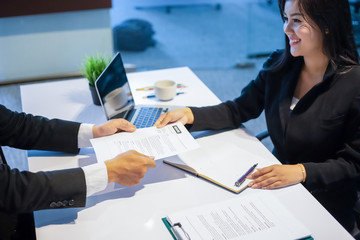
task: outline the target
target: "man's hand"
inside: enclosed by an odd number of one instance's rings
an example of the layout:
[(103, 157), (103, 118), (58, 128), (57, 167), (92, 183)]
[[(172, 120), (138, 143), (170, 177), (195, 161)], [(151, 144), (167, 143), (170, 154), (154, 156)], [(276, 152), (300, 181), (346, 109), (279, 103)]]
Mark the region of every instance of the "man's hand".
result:
[(177, 122), (180, 122), (185, 125), (186, 124), (192, 124), (194, 121), (194, 116), (190, 108), (186, 107), (184, 108), (176, 109), (174, 110), (161, 115), (157, 121), (155, 122), (154, 126), (161, 128), (169, 124)]
[(260, 169), (259, 169), (247, 178), (254, 180), (249, 183), (249, 187), (254, 188), (271, 189), (284, 187), (298, 183), (302, 182), (306, 178), (306, 174), (305, 170), (302, 165), (298, 164), (299, 165), (274, 165)]
[(131, 123), (124, 119), (115, 119), (111, 120), (102, 125), (93, 127), (93, 137), (95, 138), (102, 137), (114, 134), (120, 132), (124, 131), (128, 132), (132, 132), (136, 130), (136, 127)]
[(134, 150), (131, 150), (126, 152), (119, 155), (111, 160), (106, 161), (105, 164), (107, 168), (108, 178), (108, 182), (115, 182), (125, 186), (132, 186), (138, 184), (142, 179), (146, 173), (149, 168), (155, 168), (156, 164), (154, 160), (154, 157), (150, 157), (142, 154)]

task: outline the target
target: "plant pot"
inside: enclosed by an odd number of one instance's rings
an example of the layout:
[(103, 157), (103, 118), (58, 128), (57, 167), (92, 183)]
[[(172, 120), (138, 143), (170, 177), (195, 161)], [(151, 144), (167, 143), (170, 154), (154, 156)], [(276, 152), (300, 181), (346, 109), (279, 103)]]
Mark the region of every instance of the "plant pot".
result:
[(89, 85), (89, 88), (91, 93), (92, 99), (94, 104), (99, 106), (101, 105), (97, 92), (95, 87)]

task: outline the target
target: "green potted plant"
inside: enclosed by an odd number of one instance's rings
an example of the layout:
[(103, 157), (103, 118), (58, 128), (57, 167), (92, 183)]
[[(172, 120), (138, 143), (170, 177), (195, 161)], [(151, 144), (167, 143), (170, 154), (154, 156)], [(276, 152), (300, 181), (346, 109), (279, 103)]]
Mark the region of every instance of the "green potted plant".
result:
[(100, 103), (95, 87), (95, 82), (100, 75), (110, 62), (111, 59), (102, 55), (97, 55), (95, 56), (87, 56), (83, 63), (82, 68), (83, 66), (83, 76), (87, 78), (89, 83), (89, 87), (93, 101), (94, 105), (100, 105)]

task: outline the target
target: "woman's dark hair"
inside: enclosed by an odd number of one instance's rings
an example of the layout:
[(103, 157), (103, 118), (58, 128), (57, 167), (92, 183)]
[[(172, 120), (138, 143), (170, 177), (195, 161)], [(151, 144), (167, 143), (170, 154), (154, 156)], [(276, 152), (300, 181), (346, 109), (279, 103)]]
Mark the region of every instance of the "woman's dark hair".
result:
[[(338, 70), (341, 72), (349, 67), (358, 63), (359, 58), (354, 38), (351, 16), (348, 0), (292, 0), (297, 1), (298, 5), (299, 11), (310, 18), (320, 29), (323, 39), (323, 53), (328, 56), (333, 69)], [(285, 36), (286, 49), (283, 53), (283, 55), (271, 70), (275, 71), (281, 69), (292, 57), (290, 52), (289, 39)], [(284, 7), (287, 0), (278, 0), (279, 10), (284, 21)]]

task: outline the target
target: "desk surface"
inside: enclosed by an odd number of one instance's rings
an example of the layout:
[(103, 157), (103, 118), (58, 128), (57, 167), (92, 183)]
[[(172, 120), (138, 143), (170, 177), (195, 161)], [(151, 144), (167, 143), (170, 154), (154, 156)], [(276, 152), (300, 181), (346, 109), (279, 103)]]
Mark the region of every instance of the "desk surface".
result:
[[(35, 212), (35, 219), (37, 239), (158, 239), (172, 239), (162, 222), (161, 218), (172, 212), (222, 200), (241, 197), (261, 190), (249, 189), (238, 195), (232, 193), (163, 163), (160, 159), (155, 169), (150, 169), (139, 185), (127, 188), (117, 184), (109, 184), (105, 190), (87, 198), (86, 208), (81, 208), (54, 210), (44, 210)], [(30, 113), (37, 114), (52, 118), (54, 117), (98, 124), (104, 122), (105, 118), (101, 108), (92, 104), (86, 80), (82, 79), (21, 85), (21, 91), (23, 110)], [(329, 214), (301, 184), (275, 190), (271, 190), (280, 200), (311, 232), (315, 239), (352, 239), (351, 235)], [(216, 104), (221, 101), (187, 68), (170, 69), (128, 74), (129, 79), (132, 90), (141, 87), (150, 86), (156, 81), (162, 79), (172, 79), (187, 86), (184, 90), (187, 94), (180, 95), (166, 104), (200, 106)], [(64, 168), (84, 166), (97, 161), (92, 148), (80, 150), (80, 154), (75, 156), (49, 152), (29, 151), (29, 167), (31, 171), (60, 169)], [(277, 161), (267, 149), (244, 129), (235, 129), (234, 137), (228, 141), (239, 141), (250, 150), (277, 163)], [(139, 104), (154, 103), (164, 104), (154, 99), (142, 99), (142, 95), (151, 94), (151, 92), (133, 91), (135, 101)], [(198, 133), (198, 138), (203, 133)]]

